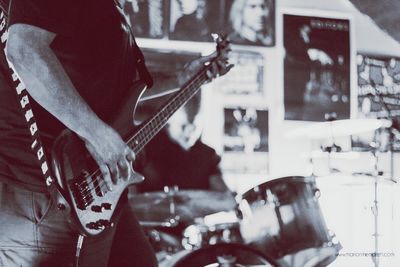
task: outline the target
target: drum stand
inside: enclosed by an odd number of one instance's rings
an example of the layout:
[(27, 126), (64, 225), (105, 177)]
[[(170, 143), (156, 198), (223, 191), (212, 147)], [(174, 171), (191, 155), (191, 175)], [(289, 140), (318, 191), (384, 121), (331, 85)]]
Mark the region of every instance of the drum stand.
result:
[(378, 164), (377, 147), (375, 142), (371, 144), (372, 149), (372, 153), (374, 161), (374, 171), (373, 175), (374, 179), (374, 196), (373, 205), (371, 208), (374, 218), (374, 231), (373, 235), (374, 239), (374, 253), (371, 255), (373, 263), (374, 263), (375, 267), (379, 267), (379, 237), (378, 220), (379, 216), (378, 203), (378, 181), (379, 177)]
[[(378, 224), (378, 181), (379, 177), (378, 164), (377, 149), (378, 147), (376, 142), (373, 142), (371, 146), (374, 159), (374, 172), (373, 177), (375, 178), (374, 185), (374, 204), (372, 210), (374, 217), (374, 224), (375, 232), (374, 230), (375, 247), (375, 251), (372, 255), (372, 259), (376, 267), (380, 266), (379, 265), (379, 258), (378, 247), (379, 243)], [(383, 110), (387, 112), (387, 117), (391, 122), (389, 129), (389, 141), (390, 161), (390, 177), (393, 182), (398, 182), (394, 180), (394, 156), (393, 152), (394, 134), (394, 130), (400, 130), (400, 122), (394, 118), (389, 107), (383, 98), (383, 94), (379, 90), (373, 80), (371, 80), (371, 84), (375, 91), (375, 94), (378, 98)]]

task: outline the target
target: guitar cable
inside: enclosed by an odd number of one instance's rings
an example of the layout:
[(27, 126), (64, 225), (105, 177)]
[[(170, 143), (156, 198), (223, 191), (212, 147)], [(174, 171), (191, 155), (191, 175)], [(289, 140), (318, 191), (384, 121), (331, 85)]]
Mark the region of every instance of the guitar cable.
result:
[(83, 235), (79, 235), (78, 238), (76, 246), (75, 261), (74, 267), (75, 265), (75, 267), (79, 267), (79, 259), (82, 246), (84, 238), (84, 236)]

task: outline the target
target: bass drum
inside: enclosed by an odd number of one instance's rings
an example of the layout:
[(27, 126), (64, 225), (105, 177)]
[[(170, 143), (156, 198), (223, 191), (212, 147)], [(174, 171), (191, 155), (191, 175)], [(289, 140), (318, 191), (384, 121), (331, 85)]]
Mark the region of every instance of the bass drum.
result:
[(261, 253), (245, 245), (222, 243), (205, 247), (192, 251), (182, 251), (175, 254), (171, 258), (160, 263), (159, 267), (223, 267), (227, 266), (232, 267), (255, 266), (276, 267), (280, 266), (275, 261), (268, 259)]
[[(241, 227), (241, 233), (245, 243), (270, 256), (276, 259), (311, 248), (320, 248), (331, 247), (335, 250), (340, 249), (340, 245), (333, 239), (333, 235), (327, 229), (318, 201), (320, 193), (315, 183), (315, 179), (311, 177), (284, 177), (261, 184), (248, 191), (242, 195), (242, 199), (239, 204), (239, 209), (242, 214)], [(331, 262), (335, 257), (330, 259)]]

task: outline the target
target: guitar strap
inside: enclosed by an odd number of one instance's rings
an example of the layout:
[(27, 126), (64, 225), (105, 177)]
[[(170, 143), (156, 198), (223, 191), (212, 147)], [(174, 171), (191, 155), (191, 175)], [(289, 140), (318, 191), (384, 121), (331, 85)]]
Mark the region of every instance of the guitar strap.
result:
[[(63, 191), (59, 187), (58, 183), (54, 181), (49, 166), (49, 162), (47, 157), (39, 134), (39, 130), (30, 104), (30, 97), (24, 85), (14, 70), (12, 64), (8, 62), (12, 79), (12, 84), (16, 91), (22, 112), (26, 120), (31, 136), (31, 148), (39, 161), (42, 174), (45, 180), (48, 191), (55, 202), (58, 208), (62, 210), (66, 208), (67, 202), (62, 194)], [(140, 79), (146, 83), (149, 89), (153, 84), (153, 80), (145, 64), (144, 56), (137, 44), (131, 31), (133, 50), (135, 54), (137, 66), (137, 70), (139, 74)], [(8, 35), (7, 26), (7, 13), (0, 7), (0, 40), (1, 48), (4, 52), (6, 45)]]
[[(42, 174), (45, 180), (48, 191), (52, 197), (58, 194), (58, 185), (54, 181), (51, 174), (46, 155), (39, 133), (38, 127), (30, 104), (30, 98), (24, 84), (22, 82), (14, 70), (11, 63), (7, 61), (10, 68), (10, 72), (12, 80), (12, 85), (16, 92), (18, 98), (22, 113), (24, 116), (27, 123), (31, 137), (31, 148), (39, 162)], [(6, 27), (7, 19), (7, 14), (4, 10), (0, 9), (0, 33), (1, 47), (4, 51), (7, 42), (8, 32)]]

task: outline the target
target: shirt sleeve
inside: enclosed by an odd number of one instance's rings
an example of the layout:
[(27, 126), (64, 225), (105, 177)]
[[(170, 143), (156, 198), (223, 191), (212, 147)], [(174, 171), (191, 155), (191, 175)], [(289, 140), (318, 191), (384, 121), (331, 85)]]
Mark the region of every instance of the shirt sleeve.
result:
[(32, 25), (60, 35), (72, 35), (76, 29), (79, 21), (79, 5), (76, 0), (11, 0), (9, 10), (9, 17), (8, 26), (19, 23)]

